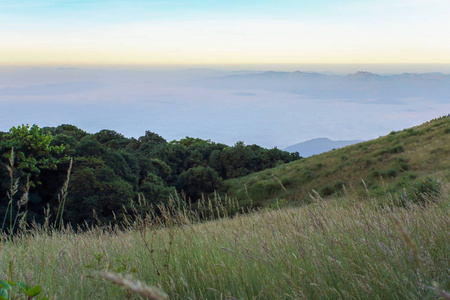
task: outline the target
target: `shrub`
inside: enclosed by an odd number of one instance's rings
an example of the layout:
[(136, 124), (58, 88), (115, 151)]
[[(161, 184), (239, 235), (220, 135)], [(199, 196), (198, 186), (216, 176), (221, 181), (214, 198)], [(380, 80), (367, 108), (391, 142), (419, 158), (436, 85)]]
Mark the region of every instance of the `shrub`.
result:
[(387, 149), (387, 152), (391, 154), (400, 153), (404, 151), (404, 147), (401, 145), (397, 145), (392, 147), (391, 147)]
[(179, 189), (184, 191), (189, 198), (194, 202), (201, 198), (202, 193), (211, 193), (219, 189), (223, 179), (220, 178), (215, 170), (209, 167), (204, 167), (200, 166), (198, 167), (191, 168), (181, 174), (178, 180), (177, 184)]
[(285, 186), (287, 186), (293, 183), (294, 179), (293, 181), (293, 178), (287, 176), (283, 176), (282, 178), (281, 176), (281, 183)]
[(315, 169), (317, 170), (321, 170), (319, 169), (323, 168), (324, 164), (322, 163), (316, 163), (315, 165)]
[(375, 153), (377, 154), (375, 155), (382, 156), (386, 154), (397, 154), (403, 152), (404, 152), (404, 147), (401, 145), (397, 145), (384, 149), (381, 150)]
[(403, 158), (400, 157), (396, 159), (397, 164), (399, 167), (401, 171), (405, 171), (410, 169), (410, 165), (409, 165), (407, 160), (404, 158)]
[(388, 177), (395, 178), (397, 175), (397, 170), (392, 168), (390, 169), (386, 172), (386, 176)]
[(373, 169), (370, 174), (371, 177), (374, 178), (378, 179), (381, 175), (380, 171), (376, 169)]
[(319, 192), (320, 196), (325, 197), (325, 196), (329, 196), (333, 194), (334, 194), (335, 190), (334, 188), (328, 185), (326, 185), (322, 187)]
[(435, 179), (431, 177), (426, 177), (417, 180), (412, 183), (410, 187), (410, 198), (414, 202), (420, 204), (424, 204), (429, 201), (434, 201), (438, 199), (442, 194), (442, 190), (441, 183)]
[(405, 176), (407, 178), (411, 180), (413, 180), (417, 178), (417, 174), (413, 173), (415, 172), (410, 171), (406, 173)]
[(253, 199), (257, 199), (263, 197), (267, 195), (272, 195), (281, 190), (282, 190), (282, 188), (279, 183), (275, 180), (272, 180), (268, 181), (262, 181), (258, 182), (250, 187), (249, 190), (250, 195)]
[(374, 161), (372, 159), (368, 158), (365, 158), (363, 162), (366, 167), (368, 167), (372, 165), (373, 165)]
[(340, 181), (338, 181), (334, 183), (333, 188), (336, 192), (341, 192), (343, 189), (344, 182)]
[(308, 169), (307, 169), (300, 171), (300, 179), (301, 183), (305, 183), (311, 181), (315, 177), (312, 171)]

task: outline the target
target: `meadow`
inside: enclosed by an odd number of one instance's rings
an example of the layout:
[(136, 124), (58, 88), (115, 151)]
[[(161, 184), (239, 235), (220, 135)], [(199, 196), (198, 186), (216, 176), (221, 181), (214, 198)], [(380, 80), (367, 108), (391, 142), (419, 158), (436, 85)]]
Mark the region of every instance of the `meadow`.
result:
[(229, 194), (215, 193), (191, 205), (181, 205), (180, 195), (172, 196), (166, 205), (150, 208), (143, 197), (127, 211), (122, 225), (104, 222), (59, 228), (48, 214), (44, 223), (19, 224), (19, 229), (13, 237), (3, 232), (0, 241), (0, 299), (287, 299), (450, 299), (450, 223), (449, 118), (444, 117), (414, 128), (392, 133), (379, 139), (300, 160), (224, 182)]
[[(450, 201), (448, 184), (441, 186), (442, 191), (423, 203), (408, 201), (402, 206), (389, 194), (378, 198), (346, 190), (346, 195), (324, 199), (316, 194), (311, 205), (297, 208), (267, 209), (199, 223), (185, 211), (168, 211), (162, 218), (172, 218), (165, 225), (150, 223), (150, 219), (138, 219), (131, 222), (126, 230), (105, 226), (97, 226), (78, 233), (69, 228), (59, 231), (44, 226), (25, 231), (11, 239), (3, 235), (1, 245), (0, 279), (41, 287), (41, 293), (35, 298), (60, 299), (139, 299), (138, 292), (150, 299), (260, 299), (434, 299), (438, 296), (448, 299), (450, 287), (449, 265), (450, 257)], [(17, 300), (23, 294), (17, 286), (8, 291)]]

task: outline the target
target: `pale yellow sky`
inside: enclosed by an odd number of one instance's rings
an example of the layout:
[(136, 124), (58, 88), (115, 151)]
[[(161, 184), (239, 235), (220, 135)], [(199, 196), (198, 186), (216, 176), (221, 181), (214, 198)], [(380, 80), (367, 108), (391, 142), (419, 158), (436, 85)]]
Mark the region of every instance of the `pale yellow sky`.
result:
[[(271, 17), (265, 14), (232, 17), (229, 13), (215, 17), (208, 12), (194, 18), (156, 19), (141, 17), (135, 20), (94, 22), (89, 22), (89, 18), (95, 18), (95, 12), (88, 17), (88, 22), (81, 22), (83, 15), (67, 17), (66, 23), (64, 18), (34, 24), (45, 16), (37, 14), (30, 22), (15, 19), (15, 23), (0, 22), (9, 25), (0, 30), (0, 65), (56, 64), (239, 64), (282, 63), (450, 63), (450, 40), (448, 36), (450, 28), (450, 18), (444, 18), (442, 14), (449, 11), (450, 5), (438, 0), (429, 2), (428, 11), (423, 11), (425, 2), (417, 0), (408, 6), (402, 1), (391, 0), (397, 5), (384, 7), (350, 1), (344, 13), (337, 17), (331, 12), (321, 14), (313, 10), (317, 18)], [(430, 10), (434, 3), (436, 7)]]

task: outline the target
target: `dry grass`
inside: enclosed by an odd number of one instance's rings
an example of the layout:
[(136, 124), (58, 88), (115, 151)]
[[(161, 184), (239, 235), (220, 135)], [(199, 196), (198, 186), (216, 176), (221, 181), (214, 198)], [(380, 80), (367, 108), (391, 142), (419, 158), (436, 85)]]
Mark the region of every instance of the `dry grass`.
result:
[(134, 293), (151, 300), (165, 300), (169, 299), (168, 295), (159, 289), (153, 287), (149, 287), (137, 280), (134, 280), (128, 276), (128, 278), (115, 273), (107, 272), (102, 273), (102, 277), (106, 280), (123, 287), (129, 290)]
[[(91, 228), (88, 232), (76, 233), (70, 229), (59, 231), (35, 229), (17, 236), (11, 242), (4, 238), (0, 245), (0, 279), (26, 282), (32, 285), (40, 285), (49, 299), (134, 299), (140, 297), (138, 291), (159, 294), (164, 299), (165, 292), (172, 299), (428, 299), (434, 299), (437, 293), (443, 297), (450, 289), (450, 239), (448, 229), (450, 225), (450, 197), (447, 189), (436, 201), (425, 206), (408, 205), (404, 208), (396, 207), (392, 198), (375, 198), (367, 196), (362, 202), (360, 195), (349, 190), (344, 198), (324, 200), (319, 196), (314, 197), (314, 203), (306, 207), (260, 211), (221, 220), (190, 224), (187, 221), (157, 229), (146, 225), (143, 220), (122, 231), (112, 228)], [(102, 278), (106, 278), (116, 284), (108, 283)]]

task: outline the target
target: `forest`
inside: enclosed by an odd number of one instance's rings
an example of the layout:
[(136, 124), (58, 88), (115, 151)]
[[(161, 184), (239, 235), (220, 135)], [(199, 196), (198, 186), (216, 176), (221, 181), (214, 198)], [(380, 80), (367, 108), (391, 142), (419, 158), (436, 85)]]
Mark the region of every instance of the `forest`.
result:
[(41, 128), (36, 125), (20, 125), (0, 134), (0, 213), (2, 229), (14, 230), (17, 223), (46, 223), (56, 224), (56, 219), (60, 219), (60, 225), (69, 223), (74, 227), (100, 223), (107, 224), (121, 224), (127, 212), (143, 199), (151, 207), (162, 207), (173, 194), (185, 206), (192, 205), (200, 199), (220, 190), (223, 180), (240, 177), (285, 163), (301, 159), (299, 153), (289, 153), (276, 148), (266, 149), (257, 145), (246, 145), (240, 141), (231, 146), (197, 138), (187, 137), (180, 140), (168, 141), (156, 133), (149, 131), (139, 138), (128, 138), (114, 130), (102, 130), (94, 134), (88, 133), (73, 125), (64, 124), (56, 127), (45, 127)]

